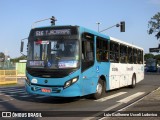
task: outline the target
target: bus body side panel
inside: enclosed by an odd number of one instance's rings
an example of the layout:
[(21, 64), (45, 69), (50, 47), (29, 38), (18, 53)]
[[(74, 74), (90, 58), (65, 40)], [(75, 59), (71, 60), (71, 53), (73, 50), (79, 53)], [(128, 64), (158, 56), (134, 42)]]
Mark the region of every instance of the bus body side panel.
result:
[(105, 77), (105, 80), (104, 80), (106, 84), (106, 90), (109, 90), (110, 89), (109, 82), (109, 68), (110, 64), (106, 62), (107, 63), (103, 62), (98, 62), (94, 64), (94, 66), (90, 68), (85, 71), (80, 75), (82, 80), (82, 85), (83, 83), (82, 87), (83, 95), (92, 94), (92, 93), (96, 93), (96, 89), (98, 82), (98, 81), (102, 75), (103, 76)]
[[(96, 57), (96, 35), (100, 35), (99, 33), (97, 34), (97, 32), (92, 31), (88, 29), (81, 27), (80, 28), (80, 33), (82, 34), (84, 32), (90, 33), (95, 35), (94, 38), (94, 57), (95, 55), (94, 65), (89, 68), (81, 73), (82, 86), (82, 95), (86, 95), (96, 93), (97, 83), (98, 85), (98, 81), (102, 75), (103, 77), (104, 75), (106, 82), (106, 88), (107, 90), (111, 89), (109, 87), (109, 71), (110, 63), (108, 62), (97, 62)], [(106, 36), (102, 35), (104, 36), (102, 37), (108, 37)], [(108, 38), (109, 40), (109, 37)]]
[[(101, 76), (104, 76), (105, 78), (106, 87), (105, 85), (106, 89), (106, 90), (110, 90), (110, 86), (109, 75), (110, 67), (110, 63), (108, 62), (97, 62), (96, 65), (97, 75), (99, 79)], [(98, 81), (97, 82), (98, 84)]]
[[(31, 85), (26, 82), (25, 84), (26, 88), (26, 91), (31, 94), (35, 94), (51, 96), (62, 97), (67, 97), (82, 96), (81, 85), (82, 84), (80, 78), (79, 73), (80, 75), (80, 70), (77, 71), (71, 74), (70, 75), (63, 78), (44, 78), (34, 77), (27, 73), (27, 78), (31, 81)], [(66, 88), (64, 88), (64, 86), (65, 82), (74, 78), (77, 77), (79, 78), (77, 82)], [(45, 87), (46, 91), (42, 91), (43, 87), (44, 89)], [(45, 83), (46, 79), (49, 82)], [(51, 90), (51, 92), (46, 92), (48, 91), (47, 90)], [(32, 83), (36, 81), (37, 81), (37, 83)]]
[(115, 89), (121, 87), (127, 86), (132, 84), (132, 77), (135, 72), (136, 77), (136, 81), (137, 83), (144, 79), (144, 68), (143, 64), (131, 64), (115, 63), (111, 63), (110, 72), (109, 82), (110, 84), (110, 89)]
[(136, 81), (137, 83), (144, 79), (144, 65), (142, 64), (136, 64), (135, 67), (137, 72), (136, 73)]
[(95, 65), (86, 70), (82, 72), (81, 76), (80, 74), (82, 82), (82, 87), (81, 85), (82, 89), (82, 95), (86, 95), (91, 94), (96, 92), (96, 84), (98, 80), (98, 77), (96, 73), (96, 66)]

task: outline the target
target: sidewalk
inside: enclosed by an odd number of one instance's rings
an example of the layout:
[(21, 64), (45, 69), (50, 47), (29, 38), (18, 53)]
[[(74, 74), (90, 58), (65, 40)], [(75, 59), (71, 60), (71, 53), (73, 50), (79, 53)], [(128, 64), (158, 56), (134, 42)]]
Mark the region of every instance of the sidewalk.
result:
[[(137, 113), (140, 115), (138, 116), (131, 117), (133, 116), (127, 117), (109, 117), (102, 119), (105, 120), (125, 120), (123, 119), (128, 120), (136, 120), (134, 119), (139, 120), (160, 120), (160, 87), (159, 88), (155, 90), (143, 98), (141, 99), (137, 102), (128, 107), (125, 108), (118, 112), (131, 113), (131, 114), (133, 113)], [(147, 113), (151, 115), (145, 116), (142, 115)], [(156, 117), (157, 114), (159, 117)]]
[(154, 111), (152, 112), (157, 111), (159, 111), (160, 114), (160, 86), (159, 88), (155, 90), (148, 95), (143, 98), (143, 99), (136, 103), (132, 106), (125, 110), (128, 111)]

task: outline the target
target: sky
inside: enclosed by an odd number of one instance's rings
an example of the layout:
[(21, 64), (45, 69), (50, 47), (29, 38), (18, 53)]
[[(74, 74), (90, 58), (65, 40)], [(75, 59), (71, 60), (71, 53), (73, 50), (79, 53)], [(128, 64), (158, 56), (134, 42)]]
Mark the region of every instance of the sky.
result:
[[(120, 32), (119, 28), (112, 28), (102, 33), (121, 40), (138, 46), (144, 48), (145, 53), (149, 53), (149, 48), (154, 48), (158, 47), (159, 41), (152, 35), (148, 35), (147, 31), (148, 29), (148, 22), (156, 13), (160, 12), (160, 0), (0, 0), (0, 52), (4, 52), (5, 54), (10, 56), (11, 58), (15, 58), (21, 56), (20, 51), (20, 43), (22, 38), (27, 38), (31, 29), (32, 24), (36, 21), (47, 18), (50, 18), (51, 16), (55, 16), (57, 20), (56, 25), (77, 25), (81, 26), (97, 31), (98, 27), (96, 22), (100, 22), (100, 30), (107, 28), (123, 21), (125, 21), (126, 25), (126, 32)], [(46, 26), (50, 25), (50, 21), (47, 21), (39, 23), (34, 27)], [(27, 40), (26, 42), (25, 46), (27, 44)]]

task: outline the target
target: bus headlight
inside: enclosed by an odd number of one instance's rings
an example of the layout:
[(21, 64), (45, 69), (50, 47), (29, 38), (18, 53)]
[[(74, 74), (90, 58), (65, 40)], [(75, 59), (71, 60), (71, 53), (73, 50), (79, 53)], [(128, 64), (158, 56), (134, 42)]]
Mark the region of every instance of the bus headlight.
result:
[(64, 87), (65, 88), (69, 87), (70, 86), (76, 82), (77, 82), (79, 77), (76, 77), (70, 80), (65, 82)]

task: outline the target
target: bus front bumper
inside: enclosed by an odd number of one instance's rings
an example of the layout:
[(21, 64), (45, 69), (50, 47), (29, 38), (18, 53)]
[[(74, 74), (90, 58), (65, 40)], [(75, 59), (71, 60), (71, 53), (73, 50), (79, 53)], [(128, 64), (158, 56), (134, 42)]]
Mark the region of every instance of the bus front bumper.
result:
[(25, 81), (25, 86), (26, 92), (30, 94), (43, 95), (47, 96), (62, 97), (75, 97), (82, 96), (80, 88), (76, 83), (66, 88), (63, 88), (63, 86), (56, 86), (48, 87), (40, 85), (30, 85), (26, 82)]

